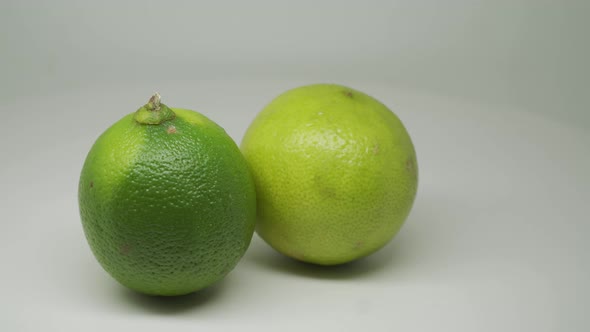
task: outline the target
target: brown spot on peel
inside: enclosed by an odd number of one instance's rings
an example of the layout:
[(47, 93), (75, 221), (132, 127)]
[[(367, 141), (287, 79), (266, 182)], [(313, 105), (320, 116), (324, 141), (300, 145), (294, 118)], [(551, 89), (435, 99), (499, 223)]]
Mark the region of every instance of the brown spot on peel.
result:
[(379, 153), (380, 149), (380, 148), (379, 144), (375, 144), (373, 148), (373, 154), (376, 155)]
[(346, 97), (353, 98), (353, 94), (352, 92), (348, 90), (344, 90), (343, 93)]
[(127, 255), (131, 250), (132, 248), (130, 244), (126, 243), (127, 244), (122, 244), (119, 248), (119, 252), (123, 255)]
[(92, 188), (94, 187), (94, 182), (92, 181), (90, 181), (90, 186), (89, 184), (90, 188)]
[(177, 128), (176, 130), (175, 126), (172, 125), (167, 128), (167, 133), (169, 134), (173, 134), (177, 133)]
[(412, 158), (408, 158), (410, 159), (407, 159), (405, 164), (406, 170), (411, 172), (414, 171), (415, 166), (414, 164), (414, 160)]

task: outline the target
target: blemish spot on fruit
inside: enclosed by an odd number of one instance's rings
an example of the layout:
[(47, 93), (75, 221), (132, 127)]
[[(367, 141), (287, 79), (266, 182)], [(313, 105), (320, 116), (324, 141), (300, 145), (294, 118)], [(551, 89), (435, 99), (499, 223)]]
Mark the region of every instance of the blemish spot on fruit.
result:
[(336, 190), (325, 181), (322, 176), (317, 175), (313, 177), (314, 183), (316, 186), (318, 193), (319, 193), (324, 197), (329, 198), (333, 198), (337, 196)]
[(130, 244), (126, 243), (123, 243), (119, 248), (119, 252), (123, 255), (128, 255), (132, 248)]
[(293, 251), (287, 254), (287, 255), (298, 260), (306, 261), (305, 260), (306, 255), (302, 252), (298, 251)]
[(359, 249), (363, 246), (363, 242), (359, 241), (357, 241), (354, 246), (354, 249)]
[(351, 98), (355, 97), (354, 96), (352, 92), (353, 91), (348, 90), (344, 90), (343, 93), (346, 97)]
[(377, 155), (380, 151), (380, 146), (379, 144), (376, 144), (373, 146), (373, 150), (372, 151), (374, 155)]
[(90, 188), (92, 188), (94, 187), (94, 182), (92, 181), (90, 181), (90, 186), (89, 184)]
[(411, 159), (407, 159), (405, 163), (406, 170), (412, 172), (416, 169), (415, 168), (414, 160), (410, 158)]
[(173, 134), (177, 133), (177, 128), (176, 130), (175, 126), (171, 125), (167, 128), (167, 133), (169, 134)]

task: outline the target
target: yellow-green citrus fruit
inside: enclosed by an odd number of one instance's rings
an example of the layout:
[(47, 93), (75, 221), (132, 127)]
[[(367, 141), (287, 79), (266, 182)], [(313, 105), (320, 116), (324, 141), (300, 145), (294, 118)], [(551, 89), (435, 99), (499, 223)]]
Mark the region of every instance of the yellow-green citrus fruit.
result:
[(256, 231), (266, 242), (281, 253), (302, 261), (324, 265), (334, 265), (348, 262), (375, 252), (389, 242), (399, 230), (409, 214), (417, 191), (418, 175), (416, 156), (412, 142), (405, 128), (396, 115), (380, 102), (362, 92), (343, 86), (331, 84), (316, 84), (293, 89), (277, 97), (260, 112), (248, 129), (241, 144), (242, 151), (250, 167), (256, 187), (258, 220)]
[(184, 109), (170, 108), (160, 102), (157, 94), (145, 106), (121, 119), (101, 135), (90, 150), (83, 167), (79, 183), (79, 204), (83, 228), (92, 252), (105, 270), (120, 283), (136, 291), (153, 295), (178, 295), (190, 293), (210, 285), (221, 279), (234, 268), (248, 247), (254, 231), (256, 208), (255, 188), (246, 163), (237, 146), (221, 127), (199, 113)]

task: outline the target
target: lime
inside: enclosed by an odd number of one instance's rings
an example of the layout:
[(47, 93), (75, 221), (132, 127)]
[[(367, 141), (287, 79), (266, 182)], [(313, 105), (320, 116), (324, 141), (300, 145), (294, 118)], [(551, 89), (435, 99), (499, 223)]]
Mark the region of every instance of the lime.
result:
[(277, 97), (260, 112), (248, 129), (241, 144), (242, 151), (250, 167), (256, 187), (258, 221), (256, 231), (269, 244), (281, 253), (302, 261), (324, 265), (333, 265), (348, 262), (373, 253), (390, 241), (399, 230), (410, 212), (417, 191), (418, 173), (416, 156), (412, 142), (405, 128), (396, 115), (380, 102), (364, 93), (344, 86), (329, 84), (316, 84), (293, 89)]
[(160, 102), (157, 93), (145, 106), (121, 119), (101, 135), (90, 150), (83, 167), (79, 183), (79, 204), (83, 228), (92, 252), (105, 270), (120, 283), (139, 292), (155, 295), (182, 295), (201, 289), (221, 279), (234, 268), (249, 246), (254, 230), (256, 208), (255, 189), (248, 167), (237, 146), (221, 127), (201, 114), (188, 110), (168, 107)]

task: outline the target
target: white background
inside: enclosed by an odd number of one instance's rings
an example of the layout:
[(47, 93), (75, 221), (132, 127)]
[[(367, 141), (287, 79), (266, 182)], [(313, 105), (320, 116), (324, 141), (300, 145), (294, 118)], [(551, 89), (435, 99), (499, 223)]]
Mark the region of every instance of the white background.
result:
[[(0, 115), (0, 247), (2, 300), (0, 306), (0, 330), (9, 331), (191, 330), (206, 330), (470, 331), (589, 331), (590, 261), (588, 204), (590, 200), (590, 90), (589, 2), (583, 1), (262, 1), (7, 1), (0, 3)], [(391, 107), (404, 122), (417, 148), (421, 184), (414, 209), (399, 235), (384, 250), (353, 264), (332, 268), (310, 267), (282, 257), (256, 237), (243, 260), (224, 281), (200, 293), (178, 298), (152, 298), (130, 292), (111, 279), (95, 261), (85, 241), (78, 215), (77, 180), (86, 154), (99, 134), (115, 121), (141, 106), (154, 91), (159, 91), (167, 105), (195, 109), (221, 124), (238, 143), (252, 118), (272, 98), (291, 87), (318, 82), (340, 83), (367, 92)]]

